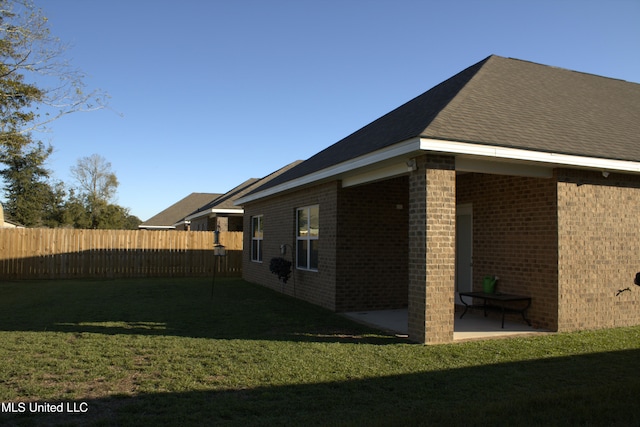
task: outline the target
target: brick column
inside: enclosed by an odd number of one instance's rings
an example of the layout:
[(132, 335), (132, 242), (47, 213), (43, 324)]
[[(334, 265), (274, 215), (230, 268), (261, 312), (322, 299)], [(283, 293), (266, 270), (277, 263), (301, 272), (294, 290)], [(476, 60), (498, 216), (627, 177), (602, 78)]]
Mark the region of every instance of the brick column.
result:
[(410, 173), (409, 188), (409, 259), (408, 322), (409, 338), (420, 343), (431, 344), (449, 342), (453, 341), (455, 282), (455, 239), (456, 195), (455, 158), (450, 156), (427, 155), (417, 158), (417, 170)]

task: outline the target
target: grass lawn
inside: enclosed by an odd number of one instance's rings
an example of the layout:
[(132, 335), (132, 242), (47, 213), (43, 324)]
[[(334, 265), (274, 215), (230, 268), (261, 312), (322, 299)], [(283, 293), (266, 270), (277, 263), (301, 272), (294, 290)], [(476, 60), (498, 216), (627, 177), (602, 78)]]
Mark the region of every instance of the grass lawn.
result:
[[(24, 426), (57, 425), (143, 425), (166, 426), (189, 425), (284, 425), (389, 426), (402, 425), (493, 426), (640, 425), (640, 412), (636, 410), (640, 387), (640, 327), (424, 347), (369, 329), (327, 311), (237, 279), (217, 279), (212, 300), (210, 279), (135, 279), (111, 281), (29, 281), (0, 283), (0, 424)], [(49, 410), (62, 403), (65, 412), (33, 412), (36, 404), (50, 403)]]

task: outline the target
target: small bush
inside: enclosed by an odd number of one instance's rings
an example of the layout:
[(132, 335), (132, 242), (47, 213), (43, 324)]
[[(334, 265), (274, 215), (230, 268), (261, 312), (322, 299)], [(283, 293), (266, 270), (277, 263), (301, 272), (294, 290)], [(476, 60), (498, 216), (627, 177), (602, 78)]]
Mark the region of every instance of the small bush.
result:
[(291, 267), (292, 263), (289, 261), (281, 257), (272, 258), (270, 262), (270, 271), (278, 276), (279, 280), (286, 284), (290, 276), (291, 272)]

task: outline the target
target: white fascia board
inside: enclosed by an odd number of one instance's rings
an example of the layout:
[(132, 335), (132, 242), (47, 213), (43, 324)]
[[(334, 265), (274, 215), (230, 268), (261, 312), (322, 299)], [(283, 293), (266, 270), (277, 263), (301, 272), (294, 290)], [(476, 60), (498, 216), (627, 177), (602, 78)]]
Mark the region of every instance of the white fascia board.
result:
[(431, 151), (455, 154), (463, 154), (497, 159), (527, 161), (557, 166), (569, 166), (601, 170), (631, 172), (640, 173), (640, 162), (606, 159), (583, 156), (544, 152), (468, 143), (421, 138), (420, 143), (420, 149), (427, 151)]
[(243, 209), (216, 209), (214, 208), (203, 211), (195, 213), (186, 217), (185, 216), (185, 220), (190, 221), (199, 218), (208, 216), (211, 214), (238, 214), (243, 215)]
[(344, 162), (338, 164), (281, 184), (267, 189), (263, 191), (245, 196), (235, 201), (235, 205), (241, 205), (245, 203), (297, 188), (298, 187), (333, 178), (337, 180), (340, 175), (387, 160), (394, 157), (405, 156), (409, 154), (418, 152), (420, 149), (420, 138), (414, 138)]
[[(549, 167), (566, 166), (593, 169), (604, 171), (616, 171), (640, 173), (640, 162), (606, 159), (583, 156), (544, 152), (471, 143), (423, 138), (413, 138), (397, 144), (321, 170), (238, 199), (234, 204), (239, 205), (307, 185), (331, 179), (343, 179), (343, 186), (351, 186), (401, 174), (404, 166), (399, 162), (390, 166), (389, 161), (394, 158), (410, 158), (422, 151), (466, 156), (470, 157), (460, 157), (460, 170), (464, 170), (466, 165), (470, 171), (479, 166), (484, 172), (488, 164), (480, 165), (482, 159), (506, 162), (513, 161), (526, 169), (515, 170), (504, 163), (500, 169), (509, 174), (545, 177), (550, 176)], [(386, 166), (358, 173), (357, 170), (386, 161)]]
[(139, 225), (138, 227), (139, 229), (158, 230), (171, 230), (175, 229), (175, 226), (155, 226)]

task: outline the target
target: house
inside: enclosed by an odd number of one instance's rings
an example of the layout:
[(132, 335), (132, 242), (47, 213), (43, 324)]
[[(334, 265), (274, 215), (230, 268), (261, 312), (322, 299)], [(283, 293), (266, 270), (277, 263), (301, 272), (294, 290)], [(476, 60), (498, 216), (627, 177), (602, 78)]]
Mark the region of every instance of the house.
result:
[[(527, 315), (535, 327), (553, 331), (570, 331), (640, 324), (640, 287), (633, 286), (640, 262), (640, 84), (492, 55), (464, 70), (237, 200), (244, 207), (245, 247), (243, 278), (293, 295), (337, 312), (407, 308), (409, 339), (427, 344), (452, 342), (457, 292), (482, 289), (483, 276), (499, 276), (497, 291), (530, 296), (533, 300)], [(293, 276), (284, 287), (269, 270), (269, 260), (282, 254), (294, 262)]]
[(192, 193), (190, 194), (139, 225), (139, 229), (158, 230), (189, 230), (190, 225), (184, 218), (198, 208), (221, 196), (221, 193)]
[(216, 230), (223, 231), (243, 231), (243, 211), (242, 207), (235, 206), (234, 201), (241, 195), (248, 191), (259, 179), (251, 178), (226, 193), (221, 195), (215, 199), (193, 211), (185, 217), (185, 221), (190, 222), (190, 229), (196, 231)]
[(302, 161), (298, 160), (289, 164), (270, 174), (262, 178), (251, 178), (211, 201), (188, 214), (183, 220), (190, 225), (190, 229), (196, 231), (216, 230), (223, 231), (243, 231), (243, 211), (242, 206), (237, 206), (235, 203), (239, 198), (273, 179), (301, 162)]
[(0, 204), (0, 228), (24, 228), (22, 225), (16, 222), (10, 220), (6, 218), (4, 214), (4, 210), (2, 204)]

